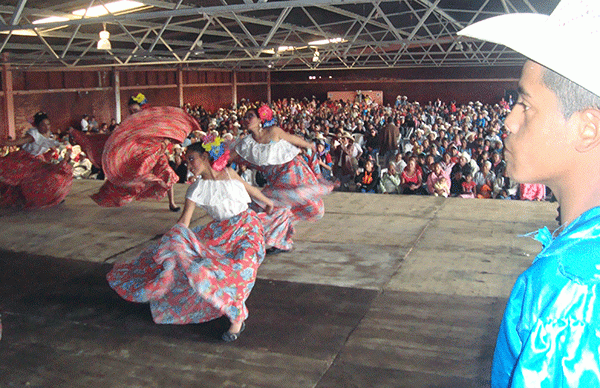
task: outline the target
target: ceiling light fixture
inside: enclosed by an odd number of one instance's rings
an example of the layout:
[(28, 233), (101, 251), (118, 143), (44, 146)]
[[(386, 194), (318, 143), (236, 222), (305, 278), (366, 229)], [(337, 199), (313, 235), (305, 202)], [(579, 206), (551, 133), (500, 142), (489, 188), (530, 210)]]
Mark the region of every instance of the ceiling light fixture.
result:
[(312, 61), (314, 62), (318, 62), (319, 60), (320, 53), (319, 53), (318, 49), (316, 49), (313, 56)]
[(100, 32), (99, 35), (100, 40), (98, 41), (97, 48), (99, 50), (111, 50), (111, 44), (109, 40), (110, 36), (110, 32), (106, 31), (106, 27), (104, 23), (103, 25), (103, 31)]

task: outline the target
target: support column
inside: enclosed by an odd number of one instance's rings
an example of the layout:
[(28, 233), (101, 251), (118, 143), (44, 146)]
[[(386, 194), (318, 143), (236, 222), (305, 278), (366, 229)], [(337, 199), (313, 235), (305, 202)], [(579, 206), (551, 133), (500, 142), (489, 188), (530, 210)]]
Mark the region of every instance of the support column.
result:
[(183, 73), (181, 68), (177, 68), (177, 83), (178, 93), (179, 107), (183, 108), (184, 104), (183, 82)]
[(271, 72), (269, 71), (267, 71), (267, 101), (270, 105), (271, 103), (272, 98), (271, 95)]
[(0, 133), (0, 138), (5, 139), (10, 138), (15, 140), (16, 137), (15, 114), (13, 88), (13, 78), (8, 61), (8, 53), (3, 53), (2, 56), (3, 65), (2, 78), (2, 82), (4, 95), (3, 102), (3, 112), (5, 119), (5, 125)]
[(233, 109), (237, 109), (237, 103), (238, 99), (237, 90), (237, 71), (234, 70), (232, 74), (232, 100), (232, 105)]
[(113, 68), (114, 82), (114, 90), (115, 112), (115, 119), (117, 123), (121, 123), (121, 106), (120, 79), (120, 74), (119, 70), (115, 68), (114, 70)]

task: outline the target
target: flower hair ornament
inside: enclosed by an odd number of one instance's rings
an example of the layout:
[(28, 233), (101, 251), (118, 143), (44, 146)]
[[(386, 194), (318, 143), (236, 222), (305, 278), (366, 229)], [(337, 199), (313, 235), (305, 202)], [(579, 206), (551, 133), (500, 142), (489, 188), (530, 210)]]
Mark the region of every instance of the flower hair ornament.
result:
[(222, 138), (213, 134), (208, 134), (201, 139), (203, 149), (207, 151), (213, 160), (211, 164), (212, 168), (218, 171), (223, 170), (227, 165), (230, 153), (229, 149), (226, 149), (225, 145)]
[(141, 106), (140, 107), (144, 105), (148, 102), (146, 98), (142, 93), (139, 93), (135, 96), (131, 96), (130, 100), (130, 104), (136, 103)]
[(264, 127), (268, 127), (273, 126), (275, 125), (277, 120), (274, 116), (272, 109), (267, 105), (263, 105), (258, 109), (258, 113), (262, 123)]

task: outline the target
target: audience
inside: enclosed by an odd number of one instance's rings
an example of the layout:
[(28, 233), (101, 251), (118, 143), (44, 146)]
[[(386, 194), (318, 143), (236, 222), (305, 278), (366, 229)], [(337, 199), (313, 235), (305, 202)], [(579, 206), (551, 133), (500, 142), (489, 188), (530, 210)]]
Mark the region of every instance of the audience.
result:
[[(397, 194), (413, 194), (461, 197), (537, 200), (544, 200), (550, 195), (543, 186), (520, 185), (505, 176), (502, 139), (507, 135), (502, 123), (512, 107), (503, 99), (496, 104), (484, 104), (478, 101), (461, 105), (454, 101), (446, 103), (438, 99), (432, 103), (410, 102), (407, 96), (399, 95), (393, 105), (379, 105), (372, 100), (354, 101), (328, 100), (321, 103), (314, 98), (276, 100), (271, 104), (279, 126), (284, 130), (316, 143), (317, 153), (314, 161), (324, 178), (338, 182), (337, 190)], [(248, 134), (241, 120), (248, 109), (260, 106), (261, 102), (251, 102), (243, 98), (235, 108), (221, 108), (212, 114), (199, 105), (184, 104), (184, 109), (200, 123), (202, 131), (195, 131), (185, 140), (183, 147), (198, 141), (207, 133), (219, 134), (228, 142), (234, 142)], [(181, 149), (176, 148), (177, 155), (171, 155), (173, 167), (180, 170), (181, 181), (185, 180), (184, 163), (180, 159)], [(244, 166), (236, 166), (245, 177), (254, 184), (260, 185), (261, 177)], [(113, 118), (109, 127), (103, 125), (99, 130), (110, 132), (118, 125)], [(82, 130), (92, 127), (85, 116), (82, 122)]]

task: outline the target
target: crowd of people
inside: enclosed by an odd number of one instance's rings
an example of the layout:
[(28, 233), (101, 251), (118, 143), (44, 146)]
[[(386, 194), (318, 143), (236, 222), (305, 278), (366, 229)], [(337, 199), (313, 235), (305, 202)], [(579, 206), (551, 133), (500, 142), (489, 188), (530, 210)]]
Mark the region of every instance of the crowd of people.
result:
[[(284, 132), (297, 135), (305, 140), (316, 144), (316, 158), (319, 172), (327, 179), (338, 183), (336, 190), (392, 194), (414, 194), (450, 197), (542, 200), (553, 197), (542, 184), (517, 184), (506, 175), (503, 154), (504, 120), (511, 108), (512, 100), (501, 99), (497, 104), (483, 104), (478, 101), (458, 105), (455, 101), (445, 102), (438, 100), (422, 104), (399, 95), (394, 104), (379, 105), (369, 100), (319, 102), (314, 98), (276, 100), (271, 106), (274, 112), (274, 119)], [(176, 171), (180, 183), (189, 182), (184, 152), (186, 146), (199, 140), (203, 136), (212, 132), (232, 144), (247, 135), (249, 130), (242, 120), (248, 110), (265, 104), (242, 99), (236, 108), (221, 108), (211, 113), (199, 106), (186, 105), (182, 108), (198, 121), (200, 129), (192, 132), (182, 145), (170, 145), (167, 149), (171, 167)], [(104, 179), (104, 174), (76, 144), (84, 130), (80, 130), (70, 134), (75, 140), (63, 136), (62, 149), (56, 156), (59, 161), (67, 151), (71, 153), (74, 177)], [(262, 186), (264, 181), (260, 174), (244, 165), (236, 165), (237, 172), (254, 186)], [(97, 133), (109, 135), (119, 124), (111, 123), (110, 130)], [(4, 147), (4, 155), (11, 150)]]
[[(450, 197), (544, 200), (552, 196), (542, 184), (517, 184), (506, 175), (503, 155), (504, 119), (511, 109), (512, 99), (501, 99), (497, 104), (483, 104), (479, 101), (458, 105), (454, 100), (447, 103), (438, 100), (424, 104), (409, 101), (407, 96), (398, 96), (394, 104), (378, 105), (371, 100), (341, 101), (330, 100), (320, 103), (314, 98), (277, 100), (272, 105), (279, 126), (285, 131), (315, 143), (320, 172), (325, 178), (339, 183), (338, 190), (355, 191), (369, 193), (434, 195)], [(184, 109), (198, 120), (204, 133), (214, 131), (230, 141), (245, 137), (248, 132), (241, 119), (249, 108), (261, 106), (260, 102), (242, 100), (236, 109), (220, 109), (212, 115), (200, 106), (185, 105)], [(244, 175), (255, 178), (250, 182), (260, 185), (252, 171), (244, 170)], [(194, 142), (200, 135), (192, 134), (189, 141)]]

